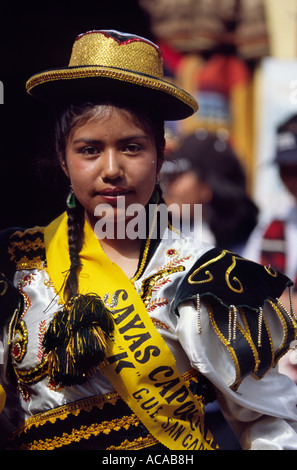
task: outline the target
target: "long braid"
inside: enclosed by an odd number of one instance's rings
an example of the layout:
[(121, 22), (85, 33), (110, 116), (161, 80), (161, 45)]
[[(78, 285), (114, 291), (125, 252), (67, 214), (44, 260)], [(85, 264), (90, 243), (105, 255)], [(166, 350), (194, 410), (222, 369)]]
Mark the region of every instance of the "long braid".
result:
[(106, 359), (106, 342), (114, 330), (114, 325), (112, 315), (106, 308), (102, 300), (98, 295), (93, 293), (83, 294), (79, 293), (79, 269), (82, 265), (79, 255), (83, 245), (84, 237), (84, 207), (76, 200), (72, 207), (67, 206), (68, 224), (68, 237), (70, 264), (70, 268), (66, 278), (64, 290), (64, 298), (65, 304), (63, 309), (56, 312), (45, 335), (43, 343), (45, 351), (48, 355), (48, 366), (49, 374), (56, 383), (67, 386), (82, 383), (87, 380), (94, 370)]
[(73, 204), (67, 204), (68, 228), (68, 239), (70, 263), (70, 268), (67, 274), (63, 293), (65, 303), (63, 309), (56, 312), (44, 337), (43, 345), (48, 357), (48, 368), (49, 376), (58, 384), (66, 386), (83, 383), (105, 359), (107, 342), (114, 330), (114, 324), (112, 315), (105, 306), (101, 298), (96, 293), (83, 294), (79, 293), (79, 270), (81, 266), (80, 253), (83, 245), (85, 216), (83, 207), (72, 193)]
[(82, 248), (84, 237), (84, 209), (82, 205), (76, 200), (74, 207), (67, 207), (68, 223), (68, 240), (69, 248), (70, 266), (69, 273), (66, 280), (64, 290), (64, 297), (68, 300), (74, 296), (78, 294), (78, 271), (81, 265), (79, 254)]

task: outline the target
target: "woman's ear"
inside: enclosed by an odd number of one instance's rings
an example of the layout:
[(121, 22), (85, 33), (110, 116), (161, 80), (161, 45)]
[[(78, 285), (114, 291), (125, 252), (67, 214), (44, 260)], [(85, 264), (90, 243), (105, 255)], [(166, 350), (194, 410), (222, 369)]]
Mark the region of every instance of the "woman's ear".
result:
[(58, 154), (60, 164), (62, 169), (68, 178), (70, 177), (69, 174), (68, 168), (66, 162), (66, 161), (62, 153), (60, 151)]

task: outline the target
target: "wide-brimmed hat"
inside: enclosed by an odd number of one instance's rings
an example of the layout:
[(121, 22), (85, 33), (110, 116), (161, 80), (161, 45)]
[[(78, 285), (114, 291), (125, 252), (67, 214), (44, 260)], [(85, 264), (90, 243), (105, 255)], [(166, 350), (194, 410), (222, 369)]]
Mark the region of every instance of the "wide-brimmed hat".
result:
[(31, 77), (26, 84), (27, 92), (37, 99), (49, 104), (55, 104), (62, 100), (75, 100), (79, 98), (116, 99), (123, 99), (149, 107), (160, 113), (160, 116), (166, 120), (178, 120), (191, 116), (198, 108), (198, 103), (191, 95), (163, 78), (163, 63), (161, 50), (152, 42), (139, 36), (112, 30), (94, 30), (79, 35), (74, 43), (70, 60), (68, 67), (46, 70)]

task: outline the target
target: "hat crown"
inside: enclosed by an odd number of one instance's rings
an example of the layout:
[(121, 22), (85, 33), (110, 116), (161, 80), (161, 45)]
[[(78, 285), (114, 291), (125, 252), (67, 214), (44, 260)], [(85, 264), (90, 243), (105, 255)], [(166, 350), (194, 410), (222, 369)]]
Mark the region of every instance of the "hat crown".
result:
[(195, 98), (187, 92), (163, 77), (163, 63), (161, 50), (151, 41), (136, 35), (110, 30), (93, 30), (82, 34), (77, 37), (73, 46), (70, 61), (68, 66), (46, 70), (36, 74), (27, 80), (26, 85), (27, 92), (38, 100), (52, 106), (56, 106), (62, 103), (80, 100), (93, 99), (97, 101), (111, 99), (115, 102), (143, 105), (145, 109), (158, 113), (160, 119), (169, 120), (179, 120), (190, 116), (198, 110), (198, 104)]
[(139, 36), (119, 32), (112, 30), (94, 30), (79, 35), (74, 43), (70, 60), (69, 67), (87, 66), (108, 67), (127, 69), (141, 74), (152, 75), (159, 78), (163, 78), (163, 63), (161, 51), (155, 44)]

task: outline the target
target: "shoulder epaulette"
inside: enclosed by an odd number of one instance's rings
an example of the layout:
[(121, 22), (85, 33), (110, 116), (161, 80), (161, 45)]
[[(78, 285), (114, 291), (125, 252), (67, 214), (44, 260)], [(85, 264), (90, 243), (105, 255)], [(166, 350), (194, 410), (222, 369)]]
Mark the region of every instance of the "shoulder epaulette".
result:
[(17, 288), (13, 283), (13, 278), (16, 270), (21, 269), (30, 269), (41, 266), (45, 259), (43, 237), (43, 229), (36, 226), (36, 228), (26, 230), (19, 228), (12, 228), (4, 230), (0, 233), (0, 329), (3, 328), (13, 315), (16, 310), (20, 310), (23, 306), (23, 297)]
[(45, 262), (44, 227), (35, 227), (24, 231), (18, 230), (11, 234), (9, 241), (8, 252), (10, 256), (10, 261), (13, 262), (17, 270), (24, 269), (41, 268)]
[[(192, 267), (183, 280), (177, 291), (174, 305), (175, 313), (178, 314), (178, 306), (189, 299), (196, 300), (199, 318), (199, 306), (202, 299), (207, 308), (213, 329), (230, 353), (236, 369), (237, 377), (231, 388), (236, 389), (240, 384), (244, 377), (251, 373), (258, 379), (262, 378), (269, 369), (275, 366), (282, 355), (286, 353), (290, 344), (296, 337), (297, 320), (294, 314), (283, 307), (279, 298), (287, 287), (292, 287), (293, 283), (290, 279), (269, 267), (261, 265), (245, 259), (234, 253), (214, 248), (205, 253)], [(276, 316), (284, 338), (276, 351), (274, 349), (271, 332), (269, 326), (271, 318), (266, 318), (263, 307), (267, 304), (271, 305), (269, 311)], [(200, 325), (198, 323), (198, 329), (202, 334)]]

